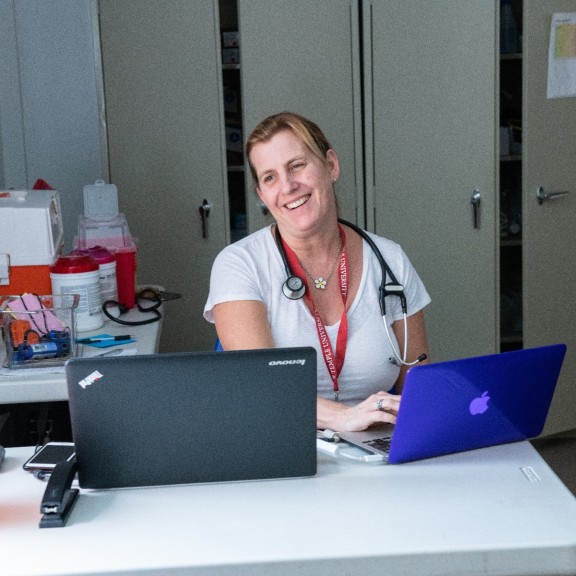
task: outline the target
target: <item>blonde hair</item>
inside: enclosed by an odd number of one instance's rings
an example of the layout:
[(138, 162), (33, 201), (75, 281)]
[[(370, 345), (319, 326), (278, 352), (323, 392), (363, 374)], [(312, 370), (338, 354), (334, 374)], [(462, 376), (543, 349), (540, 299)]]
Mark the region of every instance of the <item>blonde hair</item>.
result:
[(261, 121), (252, 132), (246, 142), (245, 150), (254, 184), (258, 187), (258, 178), (254, 167), (250, 159), (250, 154), (253, 148), (258, 144), (267, 142), (275, 135), (284, 130), (291, 130), (305, 145), (310, 151), (325, 163), (327, 157), (327, 153), (331, 146), (321, 129), (312, 121), (304, 117), (292, 112), (285, 111), (268, 117)]

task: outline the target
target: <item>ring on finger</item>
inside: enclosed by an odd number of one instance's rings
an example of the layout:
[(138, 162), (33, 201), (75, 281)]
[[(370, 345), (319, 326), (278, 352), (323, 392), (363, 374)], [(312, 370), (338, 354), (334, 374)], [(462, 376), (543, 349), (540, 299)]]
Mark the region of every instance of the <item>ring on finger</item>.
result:
[(376, 404), (377, 410), (381, 411), (385, 411), (385, 409), (383, 406), (384, 399), (382, 398), (383, 399), (379, 399)]

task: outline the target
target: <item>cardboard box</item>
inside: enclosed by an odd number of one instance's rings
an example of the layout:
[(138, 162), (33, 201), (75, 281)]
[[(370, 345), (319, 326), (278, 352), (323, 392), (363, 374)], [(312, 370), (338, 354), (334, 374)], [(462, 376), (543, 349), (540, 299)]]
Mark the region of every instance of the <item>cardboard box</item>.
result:
[(238, 31), (222, 31), (222, 44), (223, 48), (232, 48), (239, 47), (240, 41), (240, 36)]
[(240, 64), (240, 52), (238, 48), (224, 48), (222, 51), (222, 60), (223, 64), (227, 65), (234, 64)]
[(51, 190), (31, 190), (13, 191), (0, 191), (0, 294), (11, 294), (16, 295), (28, 292), (39, 294), (51, 294), (51, 287), (49, 269), (62, 250), (63, 234), (63, 225), (58, 191)]

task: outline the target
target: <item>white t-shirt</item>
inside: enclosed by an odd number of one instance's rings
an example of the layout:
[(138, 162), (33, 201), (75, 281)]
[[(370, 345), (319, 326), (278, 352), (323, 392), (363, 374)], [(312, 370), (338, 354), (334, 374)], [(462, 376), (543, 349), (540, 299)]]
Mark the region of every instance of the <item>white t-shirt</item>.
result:
[[(321, 351), (314, 318), (303, 299), (290, 301), (282, 292), (282, 286), (288, 276), (269, 226), (223, 249), (215, 260), (211, 273), (210, 290), (203, 317), (213, 323), (213, 307), (219, 303), (244, 300), (262, 301), (266, 306), (273, 337), (276, 347), (312, 346), (317, 350), (318, 394), (328, 399), (334, 399), (333, 385)], [(383, 390), (390, 391), (398, 376), (400, 369), (389, 361), (393, 355), (386, 334), (379, 306), (379, 288), (382, 276), (380, 264), (368, 244), (364, 240), (362, 279), (357, 293), (347, 313), (348, 335), (345, 361), (339, 377), (339, 401), (349, 404), (358, 403), (371, 394)], [(403, 285), (407, 302), (408, 316), (419, 311), (431, 301), (421, 280), (400, 246), (392, 241), (370, 234), (399, 283)], [(400, 299), (389, 295), (386, 299), (386, 318), (388, 325), (403, 318)], [(326, 328), (334, 350), (339, 326), (339, 322)], [(398, 351), (398, 344), (390, 327), (389, 332)]]

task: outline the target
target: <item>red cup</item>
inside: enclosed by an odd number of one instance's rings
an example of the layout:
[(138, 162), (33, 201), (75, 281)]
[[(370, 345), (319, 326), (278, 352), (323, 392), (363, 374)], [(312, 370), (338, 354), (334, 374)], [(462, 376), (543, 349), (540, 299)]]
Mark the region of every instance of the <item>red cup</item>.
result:
[(118, 290), (118, 301), (128, 309), (135, 307), (135, 284), (136, 262), (136, 248), (118, 248), (115, 250), (116, 264), (116, 271)]

